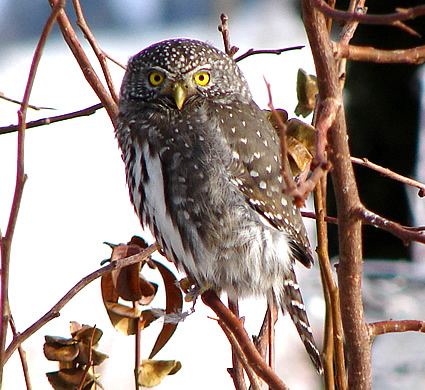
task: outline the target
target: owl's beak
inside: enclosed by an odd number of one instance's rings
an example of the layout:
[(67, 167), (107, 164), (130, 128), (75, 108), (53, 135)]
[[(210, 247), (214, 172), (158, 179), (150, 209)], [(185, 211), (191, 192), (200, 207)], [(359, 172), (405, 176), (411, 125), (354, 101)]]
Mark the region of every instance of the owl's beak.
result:
[(184, 86), (180, 83), (178, 82), (173, 85), (173, 95), (176, 105), (179, 110), (181, 110), (183, 106), (186, 99), (186, 92)]

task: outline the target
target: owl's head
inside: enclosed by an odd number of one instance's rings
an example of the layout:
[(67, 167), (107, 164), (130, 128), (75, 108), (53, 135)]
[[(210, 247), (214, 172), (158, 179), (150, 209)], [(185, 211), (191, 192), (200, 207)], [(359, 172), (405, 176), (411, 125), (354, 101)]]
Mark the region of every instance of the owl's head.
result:
[(133, 102), (160, 104), (167, 107), (181, 110), (186, 105), (193, 101), (201, 99), (208, 99), (224, 103), (237, 99), (244, 101), (252, 99), (248, 86), (240, 70), (236, 64), (228, 55), (208, 44), (199, 41), (184, 39), (173, 39), (164, 41), (154, 44), (140, 52), (130, 59), (121, 89), (121, 103)]

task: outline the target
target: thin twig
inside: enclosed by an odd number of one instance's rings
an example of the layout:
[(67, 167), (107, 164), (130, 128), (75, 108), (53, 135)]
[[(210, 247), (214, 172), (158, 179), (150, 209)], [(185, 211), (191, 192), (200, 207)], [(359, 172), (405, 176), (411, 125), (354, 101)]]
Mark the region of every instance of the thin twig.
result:
[(218, 26), (218, 30), (221, 32), (223, 40), (225, 52), (227, 54), (228, 54), (232, 59), (235, 53), (240, 49), (236, 46), (232, 46), (230, 42), (230, 36), (228, 26), (228, 16), (225, 14), (221, 14), (220, 18), (222, 23)]
[(361, 165), (376, 171), (380, 173), (380, 174), (384, 176), (411, 186), (415, 187), (419, 189), (418, 195), (421, 197), (425, 197), (425, 184), (417, 181), (413, 179), (403, 176), (394, 172), (387, 168), (383, 167), (371, 162), (366, 158), (361, 158), (351, 157), (351, 161), (356, 164)]
[(415, 229), (407, 228), (393, 221), (387, 219), (369, 210), (363, 205), (357, 209), (355, 213), (362, 221), (365, 224), (371, 225), (375, 227), (389, 232), (403, 241), (405, 245), (412, 241), (420, 242), (425, 244), (425, 231), (423, 231), (423, 228)]
[(102, 51), (103, 55), (112, 62), (123, 69), (124, 70), (126, 70), (127, 67), (123, 64), (118, 61), (109, 55), (103, 50)]
[(87, 364), (85, 368), (78, 387), (77, 390), (83, 390), (85, 385), (86, 379), (91, 367), (93, 366), (93, 352), (92, 347), (93, 349), (93, 343), (97, 328), (96, 329), (96, 325), (93, 328), (88, 347), (88, 353)]
[(252, 48), (248, 50), (248, 51), (234, 59), (235, 62), (238, 62), (250, 56), (260, 54), (274, 54), (279, 55), (284, 52), (294, 50), (299, 50), (304, 48), (305, 46), (301, 45), (300, 46), (296, 46), (285, 48), (280, 49), (260, 50), (255, 50)]
[[(268, 312), (269, 317), (268, 324), (269, 322), (268, 331), (268, 347), (269, 345), (268, 354), (268, 362), (270, 367), (274, 372), (276, 367), (275, 360), (276, 356), (275, 335), (275, 325), (277, 321), (278, 317), (278, 307), (276, 299), (273, 294), (273, 301), (268, 304), (269, 309)], [(269, 387), (269, 390), (272, 390), (272, 387)]]
[[(23, 348), (21, 344), (18, 348), (18, 351), (21, 363), (24, 376), (24, 378), (26, 386), (26, 390), (31, 390), (32, 388), (31, 382), (30, 379), (28, 365), (26, 355), (26, 353)], [(10, 315), (9, 319), (9, 323), (12, 331), (13, 337), (16, 337), (18, 334), (12, 315)]]
[[(240, 359), (240, 355), (235, 349), (234, 344), (231, 344), (232, 348), (232, 368), (229, 368), (228, 371), (231, 376), (235, 386), (235, 390), (246, 390), (246, 386), (243, 369), (243, 365)], [(238, 301), (232, 301), (230, 298), (228, 301), (229, 308), (236, 317), (240, 319), (239, 312), (239, 308)]]
[[(249, 380), (251, 384), (250, 390), (261, 390), (261, 385), (260, 381), (258, 377), (249, 363), (244, 353), (235, 336), (231, 331), (225, 322), (220, 319), (216, 320), (220, 326), (228, 339), (228, 340), (232, 347), (232, 349), (237, 357), (237, 359), (246, 371)], [(234, 381), (235, 389), (246, 388), (245, 382), (241, 382), (243, 383), (242, 387), (236, 387), (237, 385), (232, 374), (230, 369), (229, 373)]]
[(62, 308), (79, 292), (89, 284), (98, 278), (113, 271), (129, 265), (137, 263), (146, 259), (159, 248), (158, 244), (154, 243), (138, 254), (122, 259), (117, 260), (93, 272), (82, 279), (63, 296), (48, 312), (24, 331), (12, 340), (5, 353), (5, 361), (7, 361), (19, 345), (41, 328), (52, 319), (58, 317)]
[[(359, 24), (359, 21), (349, 21), (345, 25), (338, 44), (344, 45), (348, 45), (352, 38)], [(365, 3), (365, 0), (351, 0), (349, 5), (348, 12), (366, 13), (367, 9), (364, 7)], [(338, 63), (338, 68), (341, 90), (344, 88), (346, 77), (346, 73), (347, 59), (341, 58)]]
[[(57, 122), (75, 118), (85, 116), (89, 116), (93, 114), (98, 110), (104, 107), (102, 103), (98, 103), (98, 104), (88, 107), (84, 109), (73, 112), (51, 117), (44, 118), (29, 122), (26, 123), (26, 129), (36, 127), (47, 125)], [(17, 125), (9, 125), (11, 126), (0, 127), (0, 135), (14, 132), (18, 130), (19, 126)]]
[(310, 0), (310, 2), (313, 6), (321, 11), (325, 16), (335, 20), (346, 21), (357, 21), (362, 24), (383, 25), (395, 25), (399, 27), (399, 22), (404, 21), (411, 20), (423, 15), (425, 15), (425, 5), (421, 5), (407, 9), (397, 8), (395, 13), (378, 15), (357, 13), (358, 12), (348, 12), (335, 9), (331, 7), (323, 0)]
[[(5, 93), (0, 92), (0, 99), (10, 102), (15, 104), (22, 105), (22, 102), (19, 101), (8, 97), (3, 94)], [(53, 108), (45, 107), (41, 107), (29, 104), (28, 103), (28, 108), (31, 109), (38, 111), (41, 110), (56, 110)]]
[[(135, 365), (134, 369), (135, 385), (135, 390), (139, 390), (139, 377), (141, 361), (140, 357), (141, 355), (141, 322), (140, 318), (138, 318), (137, 323), (137, 328), (135, 336)], [(138, 310), (138, 303), (135, 301), (133, 301), (133, 309)]]
[(285, 184), (285, 189), (289, 195), (295, 192), (297, 187), (294, 181), (289, 167), (287, 155), (286, 136), (287, 125), (283, 121), (281, 117), (278, 113), (274, 107), (270, 83), (263, 76), (265, 82), (268, 94), (269, 101), (268, 106), (272, 112), (272, 114), (280, 131), (280, 141), (282, 161), (281, 168), (281, 175)]
[(208, 290), (201, 296), (204, 303), (210, 307), (217, 315), (230, 331), (236, 339), (248, 361), (249, 366), (253, 368), (256, 374), (262, 378), (265, 382), (275, 390), (284, 390), (289, 389), (270, 367), (264, 361), (246, 332), (238, 318), (226, 307), (222, 303), (213, 291)]
[(319, 184), (315, 189), (314, 196), (315, 209), (318, 216), (316, 221), (318, 245), (317, 250), (321, 275), (323, 282), (324, 294), (326, 298), (326, 320), (323, 357), (324, 366), (326, 389), (335, 389), (334, 383), (336, 380), (338, 390), (343, 390), (347, 389), (347, 384), (345, 376), (345, 365), (343, 337), (338, 287), (334, 278), (331, 266), (328, 250), (328, 235), (327, 226), (325, 222), (326, 210), (326, 176), (324, 176)]
[[(64, 39), (65, 40), (78, 63), (87, 81), (106, 109), (111, 120), (114, 123), (118, 113), (118, 105), (105, 88), (93, 68), (87, 56), (82, 48), (77, 36), (64, 10), (62, 10), (57, 19), (60, 28)], [(53, 6), (60, 0), (50, 0), (51, 6)]]
[(3, 372), (4, 366), (7, 360), (5, 351), (7, 328), (9, 320), (9, 306), (8, 299), (9, 277), (10, 255), (11, 247), (24, 187), (26, 176), (24, 170), (24, 147), (26, 114), (30, 96), (38, 67), (46, 41), (55, 22), (66, 2), (59, 0), (53, 8), (49, 17), (46, 22), (34, 53), (32, 62), (21, 106), (18, 112), (18, 121), (19, 125), (18, 136), (17, 167), (15, 190), (10, 214), (5, 236), (1, 238), (1, 288), (0, 319), (1, 323), (0, 336), (0, 388), (3, 382)]
[(119, 98), (114, 85), (108, 66), (106, 62), (105, 57), (103, 52), (99, 46), (86, 21), (84, 15), (82, 11), (81, 5), (79, 0), (73, 0), (74, 9), (77, 17), (77, 24), (83, 32), (85, 37), (88, 41), (99, 62), (108, 87), (110, 93), (115, 103), (118, 103)]

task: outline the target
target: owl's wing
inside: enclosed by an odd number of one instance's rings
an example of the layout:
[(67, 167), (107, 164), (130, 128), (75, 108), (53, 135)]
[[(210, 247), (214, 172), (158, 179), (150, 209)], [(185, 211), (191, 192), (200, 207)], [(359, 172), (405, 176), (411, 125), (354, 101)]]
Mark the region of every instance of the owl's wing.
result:
[(293, 256), (308, 268), (313, 262), (310, 244), (302, 220), (300, 212), (293, 204), (292, 199), (283, 193), (285, 188), (280, 171), (281, 165), (281, 153), (280, 140), (276, 132), (270, 124), (264, 114), (254, 102), (248, 104), (237, 101), (229, 105), (221, 105), (220, 112), (221, 131), (225, 134), (231, 148), (233, 160), (230, 168), (232, 172), (233, 181), (244, 194), (251, 207), (255, 210), (272, 226), (286, 233), (292, 250)]

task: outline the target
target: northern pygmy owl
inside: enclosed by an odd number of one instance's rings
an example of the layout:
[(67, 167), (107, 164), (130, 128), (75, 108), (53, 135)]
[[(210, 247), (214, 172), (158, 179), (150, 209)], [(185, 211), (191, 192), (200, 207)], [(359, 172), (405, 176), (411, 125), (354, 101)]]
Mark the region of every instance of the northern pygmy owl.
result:
[(285, 187), (281, 174), (282, 158), (279, 138), (263, 113), (253, 100), (247, 83), (236, 63), (226, 54), (208, 44), (194, 40), (174, 39), (152, 45), (131, 58), (122, 84), (116, 133), (126, 169), (126, 176), (132, 203), (143, 225), (150, 229), (165, 255), (190, 277), (199, 293), (207, 289), (226, 292), (232, 300), (254, 295), (266, 296), (270, 302), (275, 297), (283, 310), (288, 311), (317, 370), (322, 371), (319, 351), (315, 344), (293, 267), (296, 259), (309, 268), (313, 262), (309, 241), (299, 210), (294, 206), (291, 198), (284, 193)]

